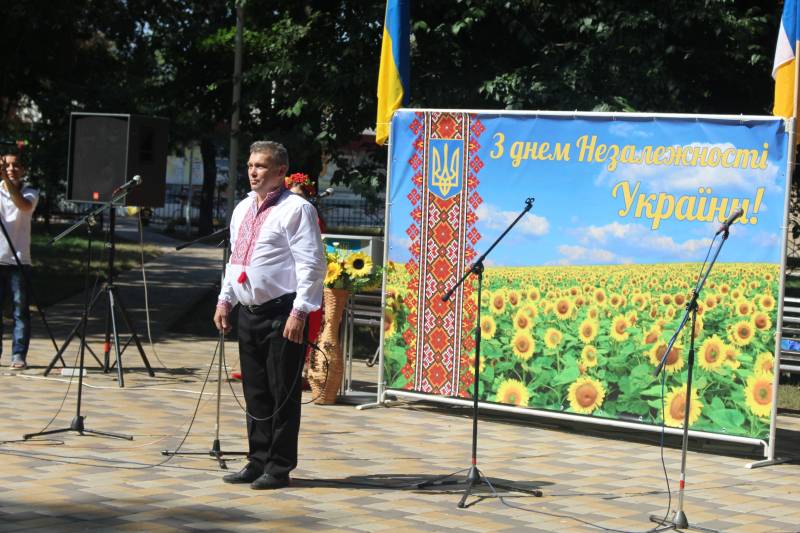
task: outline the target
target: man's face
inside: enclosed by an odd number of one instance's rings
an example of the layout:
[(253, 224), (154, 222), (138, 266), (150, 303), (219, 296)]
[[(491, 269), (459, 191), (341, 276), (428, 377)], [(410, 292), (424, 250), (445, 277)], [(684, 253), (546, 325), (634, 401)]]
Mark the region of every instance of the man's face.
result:
[(250, 156), (248, 163), (248, 174), (251, 190), (262, 196), (278, 187), (283, 181), (287, 169), (285, 165), (276, 165), (269, 154), (261, 152), (253, 152)]
[(24, 168), (19, 160), (18, 156), (14, 155), (6, 155), (4, 158), (6, 165), (6, 172), (9, 178), (16, 184), (20, 182), (24, 174)]

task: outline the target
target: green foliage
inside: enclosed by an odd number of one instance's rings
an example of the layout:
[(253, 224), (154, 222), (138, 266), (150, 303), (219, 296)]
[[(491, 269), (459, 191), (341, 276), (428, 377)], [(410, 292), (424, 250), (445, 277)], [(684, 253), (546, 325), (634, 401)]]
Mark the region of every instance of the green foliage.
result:
[[(416, 107), (599, 110), (761, 114), (769, 111), (772, 97), (771, 64), (781, 7), (765, 0), (742, 2), (719, 0), (651, 3), (626, 0), (573, 2), (550, 0), (463, 0), (455, 2), (417, 0), (411, 4), (412, 29), (410, 105)], [(33, 171), (54, 201), (63, 183), (69, 111), (130, 112), (169, 117), (174, 145), (201, 138), (226, 149), (230, 123), (235, 25), (234, 2), (218, 0), (77, 0), (65, 2), (30, 1), (9, 4), (0, 23), (0, 44), (7, 53), (0, 89), (1, 116), (10, 117), (21, 103), (34, 102), (43, 116), (36, 125), (14, 120), (0, 122), (0, 135), (23, 135), (32, 139)], [(374, 127), (376, 86), (385, 2), (381, 0), (288, 1), (248, 0), (244, 5), (244, 50), (240, 137), (242, 150), (255, 138), (274, 138), (288, 145), (294, 167), (314, 174), (321, 170), (321, 153), (333, 158), (341, 170), (333, 181), (352, 184), (359, 193), (375, 200), (384, 183), (385, 151), (376, 149), (371, 159), (354, 159), (348, 155), (365, 129)]]

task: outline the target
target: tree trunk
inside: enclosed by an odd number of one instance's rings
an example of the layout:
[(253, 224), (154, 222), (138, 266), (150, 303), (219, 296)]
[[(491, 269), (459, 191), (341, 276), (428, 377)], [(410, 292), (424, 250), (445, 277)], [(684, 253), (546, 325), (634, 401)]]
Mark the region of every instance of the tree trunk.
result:
[(200, 144), (203, 164), (203, 181), (200, 204), (198, 227), (199, 235), (205, 235), (210, 234), (213, 230), (214, 206), (214, 196), (216, 184), (217, 171), (216, 162), (216, 148), (212, 139), (208, 137), (203, 137)]

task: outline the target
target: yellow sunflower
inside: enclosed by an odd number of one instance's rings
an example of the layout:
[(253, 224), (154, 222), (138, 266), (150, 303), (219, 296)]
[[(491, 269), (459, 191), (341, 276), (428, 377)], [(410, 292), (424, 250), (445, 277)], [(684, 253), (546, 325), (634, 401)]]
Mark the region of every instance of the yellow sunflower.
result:
[(748, 378), (745, 391), (746, 403), (751, 412), (759, 417), (766, 418), (771, 415), (772, 407), (773, 375), (758, 374)]
[(739, 352), (735, 347), (729, 344), (725, 344), (724, 351), (725, 359), (725, 363), (735, 369), (737, 369), (741, 366), (741, 362), (738, 360)]
[(617, 315), (612, 319), (611, 326), (610, 334), (613, 339), (618, 342), (622, 342), (628, 339), (629, 335), (627, 330), (629, 326), (627, 319), (624, 315)]
[(563, 337), (562, 333), (558, 330), (554, 328), (548, 328), (545, 333), (545, 343), (548, 348), (553, 349), (557, 347), (560, 343)]
[(749, 316), (753, 311), (753, 306), (751, 302), (743, 299), (738, 299), (735, 304), (736, 313), (740, 316), (745, 317)]
[(481, 334), (482, 338), (487, 339), (493, 339), (496, 332), (496, 324), (493, 317), (484, 315), (481, 315)]
[(502, 314), (505, 310), (506, 304), (505, 293), (501, 290), (492, 293), (489, 302), (489, 308), (492, 313), (497, 315)]
[[(474, 372), (475, 364), (475, 355), (474, 353), (468, 357), (468, 362), (470, 371)], [(485, 357), (481, 357), (480, 361), (479, 370), (481, 374), (485, 371)]]
[(774, 309), (776, 303), (775, 299), (771, 294), (765, 294), (760, 297), (758, 301), (760, 306), (762, 310), (768, 311)]
[(703, 341), (699, 353), (699, 365), (703, 368), (710, 371), (714, 371), (720, 368), (726, 360), (725, 351), (725, 343), (715, 334)]
[(716, 296), (712, 294), (707, 296), (704, 302), (706, 308), (711, 309), (716, 306), (717, 302)]
[(605, 394), (605, 390), (602, 383), (588, 376), (581, 376), (569, 386), (568, 397), (570, 402), (570, 406), (573, 411), (583, 414), (590, 414), (602, 405)]
[(598, 333), (599, 328), (599, 324), (597, 320), (589, 318), (587, 318), (580, 324), (579, 329), (579, 336), (582, 341), (587, 344), (592, 342), (596, 337)]
[(369, 275), (372, 271), (373, 264), (371, 258), (362, 252), (356, 252), (346, 256), (344, 268), (347, 273), (353, 278), (360, 278)]
[(616, 293), (612, 293), (609, 298), (609, 305), (617, 309), (619, 309), (624, 303), (624, 298), (620, 294)]
[(753, 341), (755, 326), (753, 321), (743, 320), (738, 322), (729, 328), (729, 337), (737, 346), (744, 346), (748, 345)]
[(533, 324), (531, 317), (526, 313), (524, 309), (521, 309), (516, 312), (513, 319), (513, 323), (516, 330), (530, 330)]
[(522, 311), (526, 313), (527, 314), (529, 318), (534, 319), (538, 316), (538, 312), (536, 307), (534, 304), (528, 303), (522, 307)]
[(481, 292), (481, 306), (488, 307), (490, 303), (492, 295), (491, 291), (485, 290)]
[(502, 382), (498, 388), (496, 396), (496, 401), (500, 403), (522, 406), (527, 406), (529, 397), (528, 390), (522, 382), (513, 379), (509, 379)]
[(704, 326), (704, 322), (702, 317), (701, 316), (697, 316), (694, 328), (694, 338), (696, 339), (700, 337), (702, 335)]
[(767, 352), (763, 352), (757, 355), (753, 370), (756, 375), (764, 375), (769, 374), (770, 376), (773, 374), (774, 366), (774, 357), (771, 353)]
[[(676, 427), (683, 427), (686, 405), (686, 385), (673, 387), (665, 400), (664, 422), (667, 426)], [(700, 403), (697, 389), (693, 387), (691, 397), (689, 417), (689, 426), (693, 425), (699, 418), (702, 410), (703, 405)]]
[[(682, 347), (677, 344), (673, 345), (672, 349), (667, 357), (665, 367), (664, 367), (667, 372), (672, 373), (682, 369), (684, 365), (684, 360), (682, 356)], [(655, 343), (648, 353), (652, 366), (658, 366), (666, 351), (667, 343), (662, 341)]]
[(396, 320), (394, 312), (387, 308), (384, 312), (384, 337), (387, 338), (392, 337), (396, 331)]
[(526, 361), (530, 359), (535, 349), (535, 341), (529, 331), (525, 330), (517, 330), (512, 340), (512, 348), (515, 355), (521, 360)]
[(563, 297), (557, 300), (554, 307), (555, 312), (558, 319), (563, 320), (569, 319), (572, 315), (575, 308), (574, 304), (569, 298)]
[(519, 291), (514, 289), (508, 290), (507, 297), (508, 302), (512, 307), (516, 307), (520, 303), (521, 297)]
[(753, 315), (753, 322), (756, 328), (761, 331), (766, 331), (771, 328), (772, 324), (770, 317), (765, 312), (759, 311)]
[(597, 319), (599, 315), (599, 310), (595, 307), (590, 307), (588, 311), (588, 317), (592, 319)]
[(598, 362), (597, 357), (597, 348), (592, 345), (587, 344), (583, 348), (581, 352), (581, 363), (586, 367), (592, 367), (597, 366)]
[(601, 288), (597, 288), (594, 292), (593, 297), (596, 304), (601, 306), (605, 306), (607, 302), (606, 292)]
[(658, 341), (660, 337), (661, 331), (657, 326), (652, 326), (648, 331), (644, 333), (642, 341), (644, 345), (651, 345)]
[(329, 286), (335, 282), (340, 276), (343, 270), (341, 265), (337, 262), (328, 262), (326, 275), (324, 279), (324, 284)]
[(527, 294), (527, 299), (532, 302), (537, 302), (540, 298), (540, 292), (538, 288), (532, 287), (528, 289)]

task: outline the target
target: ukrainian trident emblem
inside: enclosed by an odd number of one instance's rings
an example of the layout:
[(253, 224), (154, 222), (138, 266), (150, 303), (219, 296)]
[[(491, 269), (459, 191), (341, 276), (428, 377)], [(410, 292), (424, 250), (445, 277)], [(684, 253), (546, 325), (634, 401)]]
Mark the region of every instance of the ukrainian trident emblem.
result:
[(463, 143), (459, 140), (431, 140), (429, 145), (430, 155), (430, 161), (428, 170), (429, 178), (429, 187), (432, 192), (443, 199), (448, 199), (460, 193), (462, 188), (462, 167), (461, 169)]

